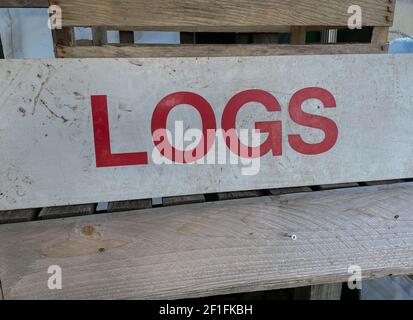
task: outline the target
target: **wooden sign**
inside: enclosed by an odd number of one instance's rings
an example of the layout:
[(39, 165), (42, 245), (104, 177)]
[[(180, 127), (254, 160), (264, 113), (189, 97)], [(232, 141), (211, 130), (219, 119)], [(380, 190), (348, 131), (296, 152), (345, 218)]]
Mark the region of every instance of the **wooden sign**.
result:
[(204, 193), (403, 178), (413, 177), (413, 55), (345, 55), (339, 56), (322, 56), (137, 59), (7, 60), (0, 62), (0, 210)]

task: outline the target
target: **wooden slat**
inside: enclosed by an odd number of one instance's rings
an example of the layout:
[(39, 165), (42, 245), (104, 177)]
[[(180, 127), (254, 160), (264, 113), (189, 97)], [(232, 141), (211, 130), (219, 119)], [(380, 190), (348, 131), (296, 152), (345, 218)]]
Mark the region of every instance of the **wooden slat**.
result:
[(374, 29), (373, 27), (373, 32), (371, 42), (374, 44), (379, 44), (384, 45), (388, 43), (389, 31), (389, 27), (375, 27)]
[[(183, 298), (331, 283), (347, 282), (349, 265), (360, 265), (364, 279), (391, 274), (411, 274), (413, 270), (413, 182), (395, 185), (346, 189), (188, 205), (123, 213), (116, 213), (0, 226), (0, 275), (5, 299), (30, 298), (44, 299), (73, 298), (117, 299), (126, 298)], [(48, 267), (56, 264), (63, 269), (63, 290), (47, 289)], [(298, 237), (295, 242), (284, 235), (292, 230)]]
[(340, 300), (341, 296), (342, 287), (342, 283), (335, 283), (331, 284), (324, 284), (304, 287), (296, 288), (294, 294), (295, 300)]
[(58, 46), (57, 51), (58, 57), (65, 58), (105, 58), (128, 57), (216, 57), (241, 56), (261, 56), (284, 55), (292, 55), (339, 54), (352, 54), (375, 53), (382, 53), (382, 45), (362, 44), (322, 45), (299, 45), (257, 44), (242, 45), (235, 44), (233, 45), (136, 45), (132, 46), (110, 45), (92, 48), (88, 47), (80, 47)]
[(268, 191), (270, 195), (278, 195), (282, 194), (299, 193), (306, 192), (310, 192), (313, 190), (309, 187), (292, 187), (288, 188), (272, 189), (268, 190)]
[(58, 58), (59, 56), (58, 46), (66, 46), (71, 47), (75, 45), (76, 43), (75, 37), (74, 28), (70, 27), (65, 27), (61, 29), (52, 30), (52, 34), (54, 46), (55, 57)]
[(0, 3), (0, 8), (47, 8), (49, 5), (49, 0), (1, 0)]
[[(172, 2), (167, 0), (126, 0), (122, 1), (104, 0), (51, 0), (51, 2), (60, 5), (64, 14), (63, 25), (68, 26), (115, 26), (120, 28), (129, 26), (138, 27), (142, 30), (161, 30), (194, 32), (209, 31), (245, 32), (277, 32), (273, 29), (278, 26), (294, 25), (301, 26), (311, 25), (346, 26), (349, 16), (347, 10), (354, 1), (350, 0), (270, 0), (266, 1), (254, 0), (223, 0), (218, 2), (213, 0), (177, 0)], [(363, 25), (370, 26), (388, 26), (390, 22), (388, 9), (391, 5), (388, 0), (360, 0), (356, 3), (362, 8), (363, 16)]]
[(117, 212), (124, 211), (137, 210), (150, 208), (152, 207), (152, 203), (151, 199), (141, 199), (137, 200), (121, 201), (109, 202), (108, 205), (107, 212)]
[(342, 188), (357, 187), (359, 186), (358, 183), (341, 183), (339, 184), (335, 184), (321, 185), (319, 186), (320, 190), (325, 190), (338, 189)]
[(38, 209), (22, 209), (20, 210), (16, 210), (0, 211), (0, 224), (6, 223), (10, 223), (23, 222), (34, 220), (36, 218), (37, 210)]
[(376, 181), (370, 181), (363, 183), (367, 186), (373, 186), (378, 185), (391, 184), (404, 182), (403, 181), (399, 179), (395, 179), (393, 180)]
[(293, 45), (304, 45), (306, 42), (306, 27), (293, 27), (291, 30), (291, 36), (290, 43)]
[(258, 197), (264, 194), (259, 190), (252, 190), (250, 191), (246, 191), (228, 192), (218, 193), (217, 196), (218, 200), (223, 200), (238, 199), (247, 198)]
[(196, 203), (200, 203), (205, 202), (205, 196), (202, 194), (198, 194), (196, 195), (178, 196), (166, 197), (162, 198), (162, 202), (163, 206), (169, 206), (187, 204)]
[(91, 214), (95, 213), (96, 209), (96, 204), (83, 204), (81, 205), (60, 206), (54, 207), (50, 207), (42, 208), (39, 214), (39, 219), (53, 219), (67, 217), (79, 216), (84, 215)]
[(102, 27), (96, 27), (92, 28), (92, 37), (93, 45), (96, 46), (101, 46), (107, 44), (107, 32), (106, 28)]

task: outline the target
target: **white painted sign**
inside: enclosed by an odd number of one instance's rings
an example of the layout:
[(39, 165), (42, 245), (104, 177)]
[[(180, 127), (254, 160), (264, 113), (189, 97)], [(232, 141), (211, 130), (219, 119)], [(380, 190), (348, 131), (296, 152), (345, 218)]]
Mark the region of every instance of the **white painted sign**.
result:
[(147, 59), (4, 60), (0, 65), (0, 210), (191, 194), (285, 187), (413, 177), (413, 55), (341, 55), (337, 56), (319, 56)]

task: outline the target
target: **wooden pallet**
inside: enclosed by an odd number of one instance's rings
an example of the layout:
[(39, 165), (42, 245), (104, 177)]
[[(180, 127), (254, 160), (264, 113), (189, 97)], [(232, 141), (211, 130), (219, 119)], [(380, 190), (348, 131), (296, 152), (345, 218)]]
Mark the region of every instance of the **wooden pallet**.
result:
[[(37, 297), (116, 298), (181, 298), (310, 285), (304, 295), (314, 298), (339, 298), (339, 286), (325, 284), (346, 281), (347, 273), (336, 268), (344, 258), (351, 260), (368, 252), (362, 260), (367, 277), (408, 272), (412, 270), (410, 246), (405, 250), (398, 248), (398, 240), (390, 237), (397, 232), (403, 233), (404, 241), (412, 240), (406, 232), (410, 216), (408, 206), (411, 185), (398, 187), (372, 186), (378, 182), (361, 182), (356, 184), (303, 187), (162, 198), (162, 206), (169, 208), (152, 208), (152, 199), (110, 202), (106, 211), (111, 214), (41, 222), (27, 225), (7, 225), (2, 227), (0, 235), (0, 255), (9, 258), (0, 262), (0, 277), (5, 298), (23, 298), (33, 295)], [(386, 53), (388, 28), (392, 24), (395, 0), (362, 0), (358, 3), (363, 9), (363, 28), (372, 28), (371, 43), (306, 44), (307, 32), (324, 32), (346, 28), (348, 16), (347, 9), (351, 2), (347, 0), (257, 1), (221, 1), (218, 8), (215, 1), (176, 1), (168, 7), (164, 0), (154, 0), (149, 7), (146, 0), (126, 0), (119, 4), (106, 0), (50, 0), (51, 4), (59, 4), (64, 12), (63, 29), (53, 31), (56, 57), (64, 58), (257, 56), (270, 55), (376, 53)], [(71, 287), (60, 296), (56, 296), (39, 286), (41, 266), (59, 261), (67, 267), (81, 265), (87, 270), (94, 264), (103, 265), (118, 255), (128, 254), (127, 266), (134, 270), (122, 279), (111, 276), (122, 269), (118, 266), (100, 270), (92, 276), (88, 271), (79, 276), (83, 279), (95, 279), (82, 287)], [(10, 222), (56, 218), (96, 213), (96, 203), (86, 205), (35, 209), (0, 213), (0, 222)], [(133, 31), (181, 31), (181, 45), (150, 45), (134, 44)], [(46, 7), (49, 1), (9, 1), (1, 2), (6, 7)], [(93, 41), (80, 41), (75, 38), (74, 27), (91, 27)], [(38, 269), (26, 269), (12, 249), (25, 252)], [(107, 44), (107, 30), (119, 30), (120, 44)], [(300, 242), (289, 241), (283, 235), (291, 229), (300, 229)], [(335, 191), (319, 191), (360, 185), (372, 187)], [(59, 235), (63, 229), (73, 235), (69, 243)], [(290, 34), (289, 44), (279, 44), (281, 34)], [(311, 219), (318, 219), (325, 224), (303, 227)], [(270, 247), (280, 247), (280, 253), (267, 253)], [(221, 43), (227, 34), (231, 33), (231, 43)], [(391, 201), (390, 194), (404, 200), (399, 203)], [(311, 250), (303, 261), (298, 253)], [(78, 277), (71, 268), (67, 279)], [(395, 224), (401, 215), (407, 224)], [(126, 215), (111, 212), (134, 210)], [(28, 279), (24, 284), (15, 280), (24, 277)], [(81, 232), (87, 225), (92, 234)], [(350, 225), (359, 227), (347, 228), (348, 219), (353, 219)], [(379, 229), (381, 237), (371, 237)], [(393, 258), (405, 259), (406, 263), (398, 262)], [(225, 270), (216, 268), (220, 265), (226, 265)], [(327, 242), (334, 252), (325, 248)], [(303, 297), (303, 292), (297, 292), (297, 297)], [(15, 247), (15, 239), (22, 239)], [(354, 249), (351, 253), (345, 247)]]

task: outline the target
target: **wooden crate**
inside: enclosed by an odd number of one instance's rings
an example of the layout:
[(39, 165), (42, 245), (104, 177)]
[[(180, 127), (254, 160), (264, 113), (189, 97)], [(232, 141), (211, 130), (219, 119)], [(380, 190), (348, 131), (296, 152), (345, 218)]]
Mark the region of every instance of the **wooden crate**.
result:
[[(408, 232), (410, 215), (409, 210), (412, 186), (408, 184), (327, 191), (322, 190), (358, 186), (354, 183), (347, 184), (194, 195), (164, 198), (161, 203), (169, 208), (152, 208), (152, 199), (141, 199), (109, 203), (107, 212), (141, 209), (140, 213), (101, 215), (23, 225), (5, 225), (0, 231), (0, 256), (8, 258), (0, 261), (0, 278), (5, 298), (46, 297), (106, 298), (183, 298), (258, 290), (312, 285), (311, 297), (337, 297), (337, 285), (321, 286), (315, 285), (347, 281), (348, 273), (343, 269), (344, 261), (362, 262), (366, 277), (409, 272), (413, 269), (411, 238)], [(208, 57), (385, 53), (387, 49), (387, 34), (393, 18), (394, 0), (363, 0), (358, 2), (363, 10), (363, 28), (372, 28), (371, 42), (361, 44), (306, 44), (307, 32), (329, 33), (347, 27), (349, 1), (306, 0), (296, 1), (219, 1), (177, 1), (155, 0), (149, 5), (145, 0), (129, 0), (117, 3), (107, 0), (50, 0), (51, 4), (60, 5), (64, 14), (63, 29), (53, 31), (56, 58), (83, 58)], [(72, 266), (81, 265), (85, 268), (112, 261), (117, 254), (127, 255), (131, 271), (120, 282), (112, 275), (122, 271), (120, 264), (80, 274), (83, 279), (94, 279), (93, 284), (69, 288), (56, 295), (35, 284), (43, 280), (42, 268), (58, 260), (68, 271), (67, 279), (78, 277)], [(133, 31), (181, 31), (181, 45), (146, 45), (133, 43)], [(95, 213), (96, 204), (36, 209), (39, 219)], [(9, 1), (1, 3), (6, 7), (46, 7), (47, 1)], [(75, 39), (74, 27), (92, 27), (93, 41), (80, 41)], [(120, 44), (107, 44), (107, 30), (120, 30)], [(31, 263), (36, 262), (36, 269), (23, 268), (20, 259), (28, 253)], [(233, 40), (231, 44), (207, 44), (199, 42), (220, 42), (229, 32)], [(289, 34), (290, 44), (279, 44), (281, 34)], [(35, 219), (33, 211), (27, 211), (21, 221)], [(298, 233), (298, 241), (291, 241), (284, 232)], [(114, 288), (124, 284), (125, 290), (110, 290), (109, 279)], [(400, 241), (392, 237), (396, 232), (404, 235)], [(24, 276), (28, 279), (24, 284), (14, 280)], [(205, 202), (245, 198), (255, 198), (209, 203)], [(401, 240), (408, 244), (403, 250), (399, 245)], [(5, 222), (16, 221), (8, 214)], [(13, 239), (21, 239), (16, 246)], [(401, 200), (392, 202), (392, 196)], [(371, 183), (361, 182), (365, 187)], [(280, 248), (275, 253), (271, 248)]]

